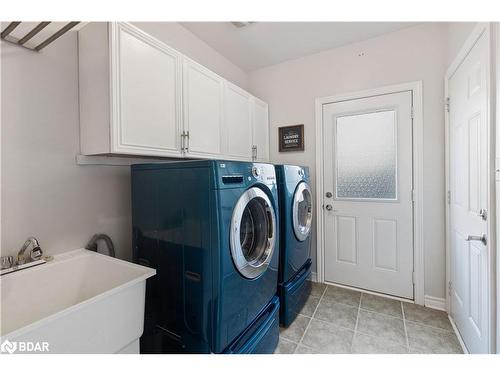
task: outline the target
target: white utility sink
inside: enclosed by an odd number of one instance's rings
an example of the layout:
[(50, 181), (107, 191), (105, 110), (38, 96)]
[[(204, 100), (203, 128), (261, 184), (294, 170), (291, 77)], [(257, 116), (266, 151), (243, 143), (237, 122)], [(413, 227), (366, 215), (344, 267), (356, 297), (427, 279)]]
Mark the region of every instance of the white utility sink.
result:
[(16, 344), (19, 350), (21, 343), (48, 343), (48, 353), (139, 353), (139, 339), (143, 331), (146, 279), (155, 275), (156, 271), (152, 269), (82, 249), (61, 254), (45, 264), (22, 270), (0, 277), (1, 303), (0, 342), (8, 341)]

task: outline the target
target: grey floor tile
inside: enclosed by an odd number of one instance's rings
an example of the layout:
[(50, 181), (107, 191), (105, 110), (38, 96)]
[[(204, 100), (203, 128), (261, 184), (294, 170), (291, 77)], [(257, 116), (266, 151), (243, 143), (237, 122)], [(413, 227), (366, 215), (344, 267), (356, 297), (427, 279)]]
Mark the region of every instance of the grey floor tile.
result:
[(299, 344), (295, 352), (295, 354), (321, 354), (319, 351), (309, 347), (302, 345)]
[(320, 303), (313, 318), (326, 321), (348, 329), (354, 330), (356, 322), (358, 311), (358, 307), (351, 306), (339, 303), (336, 303), (334, 299), (327, 299), (323, 298)]
[(443, 330), (454, 331), (449, 321), (448, 316), (446, 312), (433, 309), (410, 303), (404, 302), (403, 307), (406, 320), (431, 326), (436, 328), (445, 329)]
[(409, 350), (409, 354), (432, 354), (434, 353), (430, 353), (428, 350), (421, 348), (410, 346)]
[(361, 354), (407, 354), (408, 352), (406, 346), (400, 345), (396, 343), (390, 341), (383, 338), (366, 335), (356, 331), (353, 341), (352, 348), (352, 353)]
[(328, 285), (327, 289), (324, 295), (324, 298), (335, 300), (335, 302), (342, 303), (353, 306), (358, 307), (360, 302), (361, 294), (360, 292), (334, 286)]
[(303, 344), (312, 348), (319, 353), (328, 353), (332, 354), (337, 353), (349, 353), (354, 332), (326, 322), (321, 321), (313, 318), (310, 324), (306, 331), (302, 342)]
[(360, 310), (358, 318), (357, 331), (388, 340), (401, 345), (406, 346), (406, 337), (403, 320), (398, 318), (388, 316), (384, 314), (380, 314), (364, 310)]
[(275, 354), (293, 354), (298, 344), (287, 340), (280, 337), (278, 345), (274, 353)]
[(401, 302), (396, 300), (374, 295), (368, 294), (363, 293), (361, 297), (361, 308), (372, 311), (386, 314), (394, 316), (402, 319), (402, 313)]
[(459, 342), (454, 332), (439, 329), (428, 326), (406, 321), (406, 326), (409, 342), (410, 352), (426, 353), (433, 354), (452, 354), (463, 353)]
[(317, 306), (320, 300), (320, 297), (315, 297), (311, 295), (310, 295), (308, 299), (300, 312), (300, 314), (307, 316), (312, 317)]
[(288, 340), (293, 342), (298, 343), (302, 337), (307, 326), (309, 324), (310, 318), (304, 316), (298, 315), (291, 325), (287, 328), (280, 327), (280, 336)]
[(320, 283), (312, 282), (312, 286), (310, 295), (314, 297), (321, 297), (327, 285), (325, 284)]

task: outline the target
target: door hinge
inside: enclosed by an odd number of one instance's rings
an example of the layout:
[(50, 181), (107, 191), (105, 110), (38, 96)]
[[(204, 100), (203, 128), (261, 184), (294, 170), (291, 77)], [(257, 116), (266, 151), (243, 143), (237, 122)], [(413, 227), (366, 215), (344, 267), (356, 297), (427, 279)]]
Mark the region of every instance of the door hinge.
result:
[(448, 206), (451, 202), (451, 191), (447, 191), (447, 200)]
[(445, 108), (446, 112), (448, 112), (449, 114), (450, 110), (450, 97), (447, 97), (445, 103)]
[(414, 286), (415, 284), (415, 272), (412, 272), (412, 282)]
[(411, 192), (411, 198), (412, 202), (415, 202), (416, 200), (416, 192), (417, 191), (413, 190)]
[(414, 106), (411, 106), (411, 119), (414, 119)]
[(448, 295), (451, 296), (452, 292), (452, 284), (451, 279), (448, 283)]
[(254, 145), (252, 147), (252, 159), (254, 162), (257, 158), (257, 147), (258, 146)]

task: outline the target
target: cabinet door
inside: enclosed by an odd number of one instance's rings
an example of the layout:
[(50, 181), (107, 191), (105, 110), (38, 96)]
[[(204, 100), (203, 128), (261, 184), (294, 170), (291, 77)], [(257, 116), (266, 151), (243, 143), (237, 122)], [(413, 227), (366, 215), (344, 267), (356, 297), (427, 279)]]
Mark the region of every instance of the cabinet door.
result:
[(223, 79), (214, 73), (189, 59), (185, 59), (183, 67), (184, 111), (184, 129), (189, 132), (186, 141), (187, 153), (193, 156), (217, 156), (221, 154), (222, 148), (222, 127), (223, 111), (222, 107), (223, 93)]
[(265, 162), (269, 161), (269, 128), (268, 105), (264, 102), (256, 98), (252, 98), (252, 116), (253, 138), (253, 144), (256, 149), (255, 151), (256, 155), (256, 160)]
[(177, 52), (131, 25), (123, 23), (111, 24), (111, 37), (112, 49), (111, 60), (113, 104), (112, 115), (112, 151), (120, 153), (156, 155), (161, 156), (179, 156), (181, 152), (180, 131), (181, 80), (180, 71), (180, 56)]
[(240, 88), (226, 81), (224, 92), (224, 114), (225, 156), (232, 159), (248, 160), (252, 160), (252, 136), (251, 113), (251, 95)]

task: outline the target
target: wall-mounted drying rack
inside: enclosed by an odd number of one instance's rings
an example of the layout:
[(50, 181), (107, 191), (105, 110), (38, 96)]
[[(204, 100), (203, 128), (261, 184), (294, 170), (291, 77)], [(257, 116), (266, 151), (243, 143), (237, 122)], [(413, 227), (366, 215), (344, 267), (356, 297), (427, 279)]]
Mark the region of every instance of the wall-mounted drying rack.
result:
[[(50, 22), (47, 21), (36, 23), (28, 22), (10, 22), (0, 35), (1, 39), (25, 48), (38, 52), (70, 30), (80, 23), (76, 21), (65, 23), (62, 27), (58, 26), (59, 22)], [(18, 27), (22, 24), (34, 24), (35, 26), (28, 29), (29, 31), (25, 30), (20, 37), (14, 36), (13, 31), (23, 29)], [(49, 36), (45, 35), (41, 40), (40, 36), (46, 33), (47, 30), (53, 30), (49, 34)], [(45, 33), (41, 34), (42, 30), (45, 30)], [(33, 41), (37, 41), (34, 44)]]

